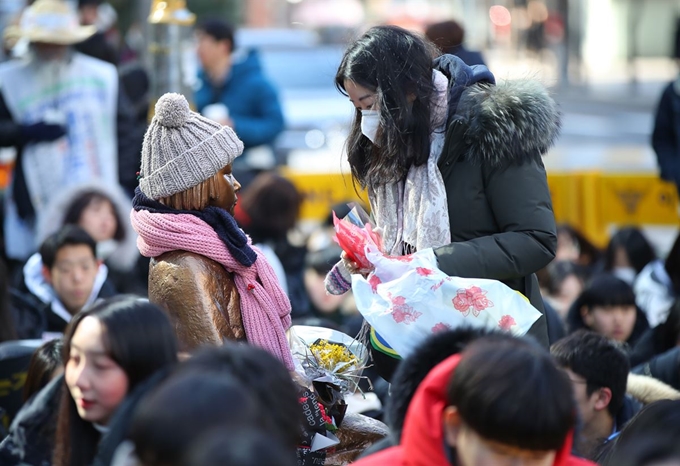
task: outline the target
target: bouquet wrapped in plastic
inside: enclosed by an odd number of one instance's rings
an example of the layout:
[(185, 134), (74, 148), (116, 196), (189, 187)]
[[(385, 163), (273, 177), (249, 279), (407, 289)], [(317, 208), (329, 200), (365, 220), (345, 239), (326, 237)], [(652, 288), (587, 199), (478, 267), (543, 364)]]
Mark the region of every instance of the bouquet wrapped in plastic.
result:
[(368, 214), (359, 205), (355, 205), (343, 219), (338, 219), (334, 211), (333, 214), (334, 227), (336, 232), (334, 239), (344, 251), (348, 259), (356, 264), (361, 268), (372, 268), (372, 264), (368, 260), (365, 255), (366, 248), (370, 246), (378, 250), (383, 250), (382, 239), (375, 230)]
[(337, 240), (349, 258), (353, 256), (361, 267), (372, 271), (366, 276), (352, 274), (352, 289), (358, 310), (374, 330), (382, 344), (400, 356), (405, 357), (426, 337), (438, 331), (465, 325), (505, 330), (517, 336), (524, 335), (541, 315), (529, 302), (526, 297), (497, 280), (452, 277), (439, 270), (436, 258), (432, 249), (427, 249), (405, 256), (387, 256), (381, 250), (380, 241), (375, 238), (375, 230), (368, 224), (361, 225), (344, 219), (335, 223)]
[(359, 381), (363, 378), (362, 373), (367, 364), (368, 352), (365, 346), (356, 340), (341, 332), (321, 327), (297, 325), (290, 328), (288, 332), (289, 343), (293, 354), (298, 374), (311, 383), (324, 403), (331, 405), (344, 398), (346, 394), (354, 393), (358, 387)]
[(365, 346), (356, 340), (341, 332), (321, 327), (297, 325), (288, 329), (288, 337), (298, 376), (302, 379), (304, 387), (300, 395), (300, 401), (307, 422), (303, 429), (304, 440), (298, 450), (299, 464), (322, 464), (326, 456), (340, 442), (334, 433), (340, 428), (347, 410), (347, 405), (344, 396), (356, 392), (368, 359), (368, 352)]

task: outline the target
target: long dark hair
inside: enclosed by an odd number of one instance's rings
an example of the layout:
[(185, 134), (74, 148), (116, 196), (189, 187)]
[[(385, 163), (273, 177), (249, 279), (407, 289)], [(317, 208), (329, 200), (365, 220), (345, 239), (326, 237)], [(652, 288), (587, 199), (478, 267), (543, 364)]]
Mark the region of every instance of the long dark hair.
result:
[(114, 201), (102, 192), (92, 190), (81, 193), (69, 206), (64, 217), (64, 224), (71, 224), (78, 225), (80, 221), (83, 211), (91, 204), (95, 202), (107, 202), (111, 204), (113, 213), (116, 220), (116, 229), (114, 233), (113, 239), (117, 241), (122, 241), (125, 237), (125, 231), (120, 214)]
[(347, 49), (336, 74), (335, 83), (338, 90), (346, 96), (345, 81), (351, 81), (375, 92), (380, 115), (380, 124), (375, 146), (361, 131), (361, 112), (357, 108), (347, 141), (348, 159), (354, 179), (362, 186), (395, 182), (404, 178), (412, 165), (423, 165), (429, 158), (431, 126), (430, 115), (431, 100), (434, 90), (432, 79), (433, 59), (438, 53), (433, 45), (419, 36), (402, 28), (394, 26), (378, 26), (370, 29)]
[(43, 344), (36, 350), (31, 359), (23, 391), (23, 398), (25, 402), (50, 382), (54, 373), (58, 368), (63, 366), (62, 352), (63, 350), (63, 340), (59, 338), (47, 342)]
[(612, 271), (614, 267), (614, 263), (617, 249), (621, 247), (625, 250), (631, 265), (636, 271), (639, 274), (644, 267), (650, 262), (656, 259), (656, 255), (652, 246), (642, 232), (637, 227), (625, 227), (616, 232), (612, 237), (607, 247), (605, 254), (605, 271)]
[[(66, 367), (70, 356), (71, 341), (76, 330), (81, 321), (88, 316), (95, 317), (105, 329), (105, 348), (111, 358), (123, 369), (128, 379), (128, 393), (134, 389), (138, 384), (158, 370), (177, 363), (177, 342), (171, 323), (163, 311), (156, 306), (143, 299), (131, 296), (120, 296), (103, 301), (95, 306), (76, 315), (69, 324), (64, 335), (63, 359)], [(58, 466), (85, 466), (91, 463), (95, 454), (100, 435), (91, 423), (80, 418), (74, 401), (64, 383), (56, 437), (56, 445), (53, 465)]]

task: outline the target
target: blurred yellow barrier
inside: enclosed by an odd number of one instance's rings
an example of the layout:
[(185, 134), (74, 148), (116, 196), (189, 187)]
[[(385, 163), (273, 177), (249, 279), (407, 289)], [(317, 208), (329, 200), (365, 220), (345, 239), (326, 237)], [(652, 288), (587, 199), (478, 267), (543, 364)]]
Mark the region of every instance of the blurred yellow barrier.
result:
[[(678, 214), (678, 195), (674, 185), (663, 181), (653, 174), (643, 174), (587, 172), (549, 175), (548, 180), (554, 201), (557, 201), (555, 211), (556, 220), (576, 227), (598, 246), (605, 246), (609, 238), (609, 229), (612, 225), (617, 226), (627, 225), (680, 226), (680, 220)], [(571, 196), (574, 201), (565, 203), (564, 198)], [(573, 179), (569, 181), (559, 180), (565, 176)]]
[(364, 191), (357, 193), (352, 182), (351, 174), (329, 173), (300, 173), (285, 168), (281, 173), (292, 181), (304, 196), (304, 200), (301, 210), (301, 219), (305, 220), (320, 221), (324, 220), (329, 214), (332, 206), (341, 202), (362, 201), (368, 209), (368, 201)]
[[(608, 243), (610, 226), (635, 225), (647, 225), (680, 227), (680, 219), (678, 215), (678, 195), (674, 185), (661, 180), (654, 174), (583, 172), (549, 173), (548, 182), (557, 223), (569, 224), (578, 229), (598, 246), (603, 247)], [(301, 214), (303, 220), (320, 221), (327, 217), (332, 205), (341, 202), (360, 200), (367, 204), (365, 192), (355, 193), (350, 174), (313, 174), (284, 170), (283, 174), (291, 180), (305, 196)]]

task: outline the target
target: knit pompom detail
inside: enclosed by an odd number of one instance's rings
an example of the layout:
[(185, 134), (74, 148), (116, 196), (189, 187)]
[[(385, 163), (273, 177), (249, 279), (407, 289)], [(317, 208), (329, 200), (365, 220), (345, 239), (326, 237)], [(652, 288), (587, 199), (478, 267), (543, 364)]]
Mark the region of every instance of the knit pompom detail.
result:
[(160, 125), (171, 128), (178, 128), (184, 125), (192, 114), (188, 103), (186, 99), (183, 95), (175, 93), (165, 93), (157, 102), (155, 108), (155, 118)]

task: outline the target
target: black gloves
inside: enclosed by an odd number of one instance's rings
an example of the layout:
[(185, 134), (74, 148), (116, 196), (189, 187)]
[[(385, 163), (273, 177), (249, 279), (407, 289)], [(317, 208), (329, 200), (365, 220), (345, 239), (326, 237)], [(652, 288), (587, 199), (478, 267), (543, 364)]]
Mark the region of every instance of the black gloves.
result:
[(62, 125), (42, 122), (37, 122), (37, 123), (21, 125), (21, 132), (24, 143), (30, 143), (54, 141), (54, 140), (58, 139), (66, 134), (66, 127)]

